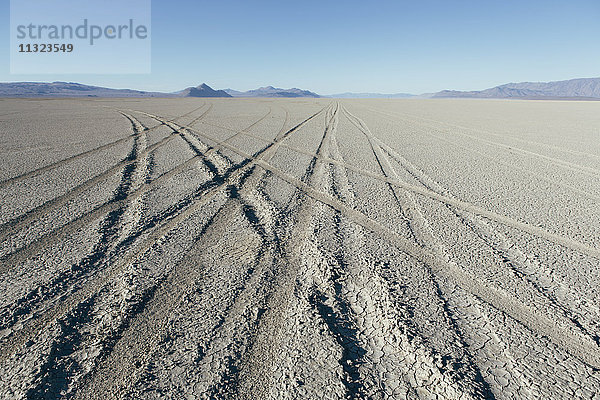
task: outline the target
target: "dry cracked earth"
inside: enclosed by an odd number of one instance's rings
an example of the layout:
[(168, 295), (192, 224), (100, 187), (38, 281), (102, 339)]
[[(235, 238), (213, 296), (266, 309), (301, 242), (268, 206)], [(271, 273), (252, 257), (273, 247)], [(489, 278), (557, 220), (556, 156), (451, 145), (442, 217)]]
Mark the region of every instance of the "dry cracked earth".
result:
[(24, 100), (0, 99), (0, 399), (600, 399), (600, 104), (595, 102), (426, 100), (86, 99)]

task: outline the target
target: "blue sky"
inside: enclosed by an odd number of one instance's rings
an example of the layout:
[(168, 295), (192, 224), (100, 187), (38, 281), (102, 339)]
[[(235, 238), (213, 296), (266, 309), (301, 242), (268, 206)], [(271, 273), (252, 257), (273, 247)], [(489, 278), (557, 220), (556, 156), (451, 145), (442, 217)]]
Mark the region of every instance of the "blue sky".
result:
[(543, 81), (600, 76), (600, 0), (552, 1), (472, 0), (438, 1), (310, 1), (184, 1), (180, 0), (152, 1), (152, 74), (105, 75), (69, 74), (46, 75), (10, 75), (9, 70), (9, 0), (0, 0), (0, 81), (72, 81), (111, 87), (125, 87), (147, 90), (173, 91), (204, 82), (215, 88), (249, 89), (267, 85), (304, 88), (323, 94), (351, 91), (355, 92), (420, 93), (446, 89), (475, 90), (515, 81)]

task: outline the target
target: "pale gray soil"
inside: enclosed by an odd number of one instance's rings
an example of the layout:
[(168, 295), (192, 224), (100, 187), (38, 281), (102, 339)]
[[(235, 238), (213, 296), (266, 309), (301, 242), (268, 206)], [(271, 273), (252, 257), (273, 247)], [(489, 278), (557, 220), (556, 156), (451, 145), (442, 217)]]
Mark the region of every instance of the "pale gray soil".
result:
[(0, 100), (0, 399), (449, 399), (600, 399), (600, 103), (577, 102), (412, 100), (248, 99), (172, 99)]

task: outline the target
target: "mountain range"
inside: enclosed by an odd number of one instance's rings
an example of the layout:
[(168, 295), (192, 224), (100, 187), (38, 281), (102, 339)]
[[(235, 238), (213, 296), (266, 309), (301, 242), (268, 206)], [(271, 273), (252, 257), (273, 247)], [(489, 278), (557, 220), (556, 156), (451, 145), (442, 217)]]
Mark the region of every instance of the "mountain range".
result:
[[(114, 89), (102, 87), (86, 85), (70, 82), (53, 82), (49, 83), (43, 82), (11, 82), (7, 83), (0, 83), (0, 97), (164, 97), (165, 93), (140, 91), (129, 89)], [(168, 97), (174, 97), (173, 94)]]
[(319, 95), (311, 91), (294, 88), (290, 89), (285, 89), (268, 86), (244, 92), (231, 89), (221, 90), (215, 90), (205, 83), (195, 87), (190, 87), (173, 93), (151, 92), (128, 89), (114, 89), (71, 82), (9, 82), (0, 84), (0, 97), (282, 97), (287, 98), (302, 97), (319, 98)]
[(70, 82), (12, 82), (0, 83), (0, 97), (236, 97), (313, 98), (325, 97), (332, 98), (409, 98), (413, 97), (424, 98), (502, 98), (525, 99), (600, 99), (600, 78), (582, 78), (562, 81), (548, 82), (532, 82), (510, 83), (479, 91), (467, 91), (445, 90), (435, 93), (416, 95), (405, 93), (390, 94), (370, 93), (344, 93), (322, 96), (314, 92), (297, 88), (285, 89), (268, 86), (243, 92), (232, 89), (216, 90), (204, 83), (196, 87), (191, 87), (175, 92), (170, 93), (142, 91), (129, 89), (115, 89)]
[(272, 97), (279, 98), (277, 97), (289, 98), (302, 97), (317, 98), (321, 97), (321, 96), (313, 92), (306, 90), (295, 88), (288, 89), (276, 88), (272, 86), (267, 86), (256, 89), (243, 92), (231, 89), (225, 89), (224, 91), (228, 94), (233, 97)]
[(532, 82), (510, 83), (479, 91), (457, 91), (445, 90), (428, 96), (432, 98), (511, 98), (534, 99), (551, 99), (566, 98), (579, 99), (591, 99), (600, 98), (600, 78), (581, 78), (562, 81), (546, 82)]

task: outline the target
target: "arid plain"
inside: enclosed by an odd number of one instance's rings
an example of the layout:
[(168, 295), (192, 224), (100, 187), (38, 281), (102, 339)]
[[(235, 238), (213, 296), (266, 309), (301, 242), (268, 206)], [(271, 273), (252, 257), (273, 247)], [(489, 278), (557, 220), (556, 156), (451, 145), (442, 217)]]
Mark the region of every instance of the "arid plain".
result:
[(4, 399), (368, 399), (599, 399), (600, 383), (600, 102), (453, 100), (220, 99), (2, 99), (0, 105), (0, 397)]

